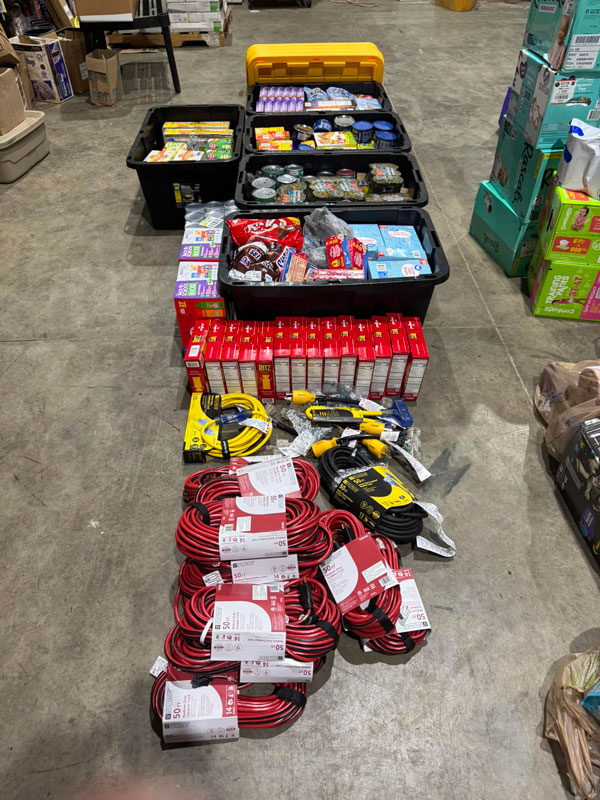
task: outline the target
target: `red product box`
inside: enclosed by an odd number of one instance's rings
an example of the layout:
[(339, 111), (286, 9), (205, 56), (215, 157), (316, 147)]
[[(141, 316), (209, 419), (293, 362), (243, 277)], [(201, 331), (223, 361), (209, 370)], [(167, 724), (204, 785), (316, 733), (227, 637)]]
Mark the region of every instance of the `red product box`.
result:
[(239, 362), (239, 333), (240, 323), (237, 321), (231, 321), (226, 323), (226, 327), (221, 356), (222, 371), (227, 393), (241, 393), (241, 380)]
[(319, 318), (308, 318), (306, 324), (307, 381), (306, 387), (309, 391), (316, 392), (322, 391), (323, 379), (323, 364), (324, 360), (322, 332)]
[(375, 352), (375, 362), (370, 391), (370, 397), (375, 400), (381, 400), (385, 394), (392, 357), (392, 353), (389, 335), (387, 318), (384, 316), (375, 316), (371, 318), (371, 330), (373, 338), (373, 344)]
[(323, 355), (324, 359), (323, 376), (323, 388), (329, 388), (337, 386), (339, 380), (340, 366), (340, 346), (337, 321), (335, 317), (328, 317), (321, 320), (321, 328), (323, 344)]
[(258, 352), (257, 335), (260, 331), (259, 327), (261, 323), (247, 322), (241, 322), (239, 333), (239, 367), (243, 393), (258, 397), (257, 365), (258, 357)]
[(363, 243), (356, 239), (348, 239), (344, 236), (332, 236), (325, 240), (328, 265), (331, 270), (360, 270), (364, 276), (364, 256), (366, 249)]
[(420, 391), (425, 371), (429, 358), (428, 350), (419, 317), (405, 317), (404, 322), (410, 348), (410, 352), (406, 371), (402, 388), (402, 398), (405, 400), (416, 400)]
[(286, 632), (285, 605), (284, 593), (265, 585), (237, 584), (218, 584), (215, 588), (215, 597), (211, 638), (211, 659), (216, 661), (279, 660), (284, 657)]
[(191, 391), (203, 393), (208, 391), (208, 383), (204, 359), (204, 350), (210, 327), (210, 320), (200, 320), (194, 325), (192, 329), (188, 346), (184, 358), (184, 362), (188, 375)]
[(258, 397), (263, 401), (273, 401), (275, 398), (275, 391), (273, 357), (274, 353), (274, 327), (269, 323), (256, 323), (261, 325), (261, 330), (257, 358), (257, 367)]
[(388, 327), (392, 352), (392, 357), (385, 394), (387, 396), (399, 396), (400, 394), (408, 360), (410, 350), (402, 315), (398, 313), (387, 313)]
[(339, 383), (343, 386), (354, 386), (358, 358), (356, 337), (355, 333), (354, 320), (353, 316), (342, 316), (338, 318), (338, 325), (340, 348), (340, 360)]
[(337, 550), (321, 564), (321, 570), (331, 592), (342, 614), (345, 614), (398, 583), (397, 579), (384, 559), (375, 539), (368, 534), (352, 540)]
[(356, 389), (362, 396), (367, 397), (370, 390), (375, 362), (375, 352), (370, 322), (367, 320), (356, 320), (354, 326), (358, 358), (355, 383)]
[(290, 377), (290, 341), (289, 318), (276, 318), (274, 328), (274, 346), (273, 361), (275, 384), (275, 395), (276, 399), (284, 399), (286, 395), (290, 393), (291, 382)]
[(306, 318), (301, 317), (292, 319), (289, 327), (290, 333), (290, 364), (291, 386), (291, 390), (302, 390), (306, 389), (307, 370), (306, 345)]
[(206, 342), (204, 356), (206, 372), (210, 390), (213, 393), (222, 395), (226, 393), (221, 363), (221, 355), (226, 327), (226, 323), (214, 320), (213, 319)]

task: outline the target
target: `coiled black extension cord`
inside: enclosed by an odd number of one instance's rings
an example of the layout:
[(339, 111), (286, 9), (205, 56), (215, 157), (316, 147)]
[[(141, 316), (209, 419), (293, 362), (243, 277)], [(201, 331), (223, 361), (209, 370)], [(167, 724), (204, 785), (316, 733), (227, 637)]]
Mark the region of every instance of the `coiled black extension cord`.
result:
[[(341, 475), (345, 470), (366, 469), (375, 466), (364, 448), (360, 447), (338, 446), (323, 453), (319, 461), (318, 465), (322, 486), (326, 489), (333, 504), (339, 507), (340, 503), (336, 502), (335, 493), (342, 479)], [(421, 534), (423, 528), (423, 521), (427, 516), (427, 512), (419, 506), (412, 502), (411, 503), (382, 510), (373, 530), (377, 533), (387, 537), (396, 544), (411, 543)]]

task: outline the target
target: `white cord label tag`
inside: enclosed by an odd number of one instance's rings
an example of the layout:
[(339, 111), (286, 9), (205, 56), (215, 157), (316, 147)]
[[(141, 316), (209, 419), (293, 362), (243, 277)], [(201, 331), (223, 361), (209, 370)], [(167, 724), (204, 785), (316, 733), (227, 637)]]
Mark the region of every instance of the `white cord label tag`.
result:
[(414, 503), (424, 509), (428, 514), (428, 518), (434, 522), (432, 528), (436, 535), (447, 547), (443, 547), (435, 544), (422, 536), (417, 536), (415, 544), (420, 549), (431, 552), (445, 558), (451, 558), (455, 556), (456, 552), (456, 546), (454, 542), (445, 532), (442, 526), (443, 518), (441, 514), (435, 505), (431, 503), (423, 501), (415, 500)]
[(241, 496), (284, 495), (288, 497), (301, 497), (301, 493), (292, 459), (288, 457), (281, 458), (250, 465), (237, 470), (240, 492)]
[(286, 634), (285, 609), (284, 593), (265, 585), (233, 584), (222, 584), (216, 587), (211, 644), (211, 659), (215, 661), (278, 660), (284, 658)]
[(166, 659), (160, 656), (159, 655), (150, 669), (149, 672), (152, 676), (156, 677), (167, 670), (168, 663)]
[(296, 554), (281, 558), (265, 558), (231, 562), (232, 575), (233, 583), (264, 584), (284, 583), (299, 578), (298, 558)]
[(252, 661), (242, 662), (240, 666), (240, 681), (245, 682), (257, 683), (302, 682), (310, 682), (313, 677), (313, 662), (299, 662), (288, 657), (280, 661)]
[(216, 678), (207, 686), (194, 687), (194, 680), (167, 681), (165, 685), (163, 717), (163, 738), (166, 743), (201, 741), (230, 740), (239, 738), (239, 732), (237, 714), (237, 683), (223, 678)]
[(248, 557), (263, 558), (288, 555), (288, 543), (286, 525), (285, 499), (282, 495), (268, 496), (229, 497), (223, 500), (221, 519), (219, 531), (219, 551), (221, 560), (230, 560)]

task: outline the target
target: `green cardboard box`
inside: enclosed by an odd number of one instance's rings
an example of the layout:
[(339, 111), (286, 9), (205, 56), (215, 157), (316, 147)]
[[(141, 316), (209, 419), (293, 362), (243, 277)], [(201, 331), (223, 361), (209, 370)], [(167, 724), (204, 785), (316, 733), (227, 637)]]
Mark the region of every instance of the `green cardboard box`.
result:
[(563, 153), (563, 149), (553, 150), (537, 149), (527, 142), (521, 132), (504, 119), (500, 132), (490, 180), (498, 192), (509, 204), (517, 214), (522, 223), (539, 219), (554, 172), (557, 168)]
[(563, 262), (594, 264), (600, 263), (600, 203), (583, 193), (554, 186), (549, 195), (540, 220), (540, 241), (543, 257), (549, 259), (559, 259)]
[(538, 246), (528, 269), (528, 282), (533, 313), (537, 316), (586, 320), (600, 320), (600, 266), (587, 264), (545, 259), (541, 246)]
[(470, 226), (470, 233), (509, 277), (519, 277), (525, 275), (535, 249), (538, 239), (537, 222), (523, 222), (507, 202), (501, 197), (492, 183), (488, 181), (483, 181), (477, 194)]
[(553, 69), (561, 69), (565, 72), (573, 73), (579, 71), (596, 71), (600, 69), (600, 0), (532, 0), (530, 7), (523, 44), (537, 53), (548, 62)]

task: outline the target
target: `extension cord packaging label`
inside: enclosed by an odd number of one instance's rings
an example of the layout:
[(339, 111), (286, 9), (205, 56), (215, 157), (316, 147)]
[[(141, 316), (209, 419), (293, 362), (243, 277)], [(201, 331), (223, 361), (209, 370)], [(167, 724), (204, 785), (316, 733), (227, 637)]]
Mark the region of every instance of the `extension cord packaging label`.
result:
[(343, 479), (337, 488), (334, 497), (335, 502), (339, 507), (347, 509), (360, 519), (363, 524), (371, 529), (376, 531), (379, 521), (387, 509), (410, 505), (413, 501), (413, 496), (397, 477), (388, 468), (375, 466), (347, 477)]
[[(431, 626), (412, 572), (411, 568), (403, 568), (394, 571), (399, 584), (402, 597), (401, 615), (395, 626), (395, 632), (401, 634), (416, 631), (431, 630)], [(361, 640), (365, 652), (372, 652), (367, 640)]]
[(215, 678), (209, 686), (193, 687), (194, 680), (168, 681), (165, 686), (163, 718), (163, 738), (166, 743), (201, 741), (230, 740), (239, 738), (239, 732), (237, 714), (237, 683), (225, 679)]
[(242, 662), (240, 666), (240, 681), (245, 682), (259, 683), (288, 682), (311, 682), (313, 677), (313, 662), (299, 662), (293, 659), (286, 658), (279, 661), (252, 661)]
[(320, 568), (331, 592), (342, 614), (344, 614), (366, 602), (398, 583), (396, 576), (382, 558), (380, 550), (375, 540), (368, 534), (351, 540), (322, 563)]
[(241, 496), (280, 495), (293, 498), (301, 498), (301, 493), (292, 460), (289, 456), (280, 459), (263, 462), (239, 469), (237, 473), (240, 492)]
[(275, 584), (284, 583), (299, 578), (298, 555), (289, 555), (284, 558), (264, 558), (231, 562), (232, 575), (233, 583), (258, 584)]
[(211, 659), (215, 661), (278, 660), (284, 658), (286, 635), (285, 602), (283, 593), (266, 586), (241, 584), (219, 584), (216, 589), (211, 647)]
[(219, 551), (221, 560), (230, 560), (242, 557), (268, 558), (275, 556), (286, 556), (288, 551), (285, 508), (285, 498), (281, 495), (274, 496), (224, 497), (219, 532)]

